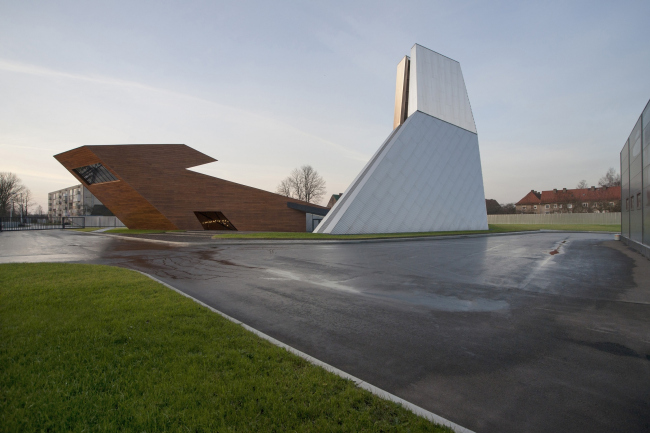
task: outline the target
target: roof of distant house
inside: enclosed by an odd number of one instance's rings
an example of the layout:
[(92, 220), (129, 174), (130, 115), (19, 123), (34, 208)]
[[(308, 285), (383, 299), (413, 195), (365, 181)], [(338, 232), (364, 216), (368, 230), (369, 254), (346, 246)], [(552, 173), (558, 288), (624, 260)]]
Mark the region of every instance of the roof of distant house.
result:
[(338, 194), (332, 194), (332, 195), (327, 205), (328, 208), (331, 208), (340, 198), (343, 194), (344, 193), (340, 193)]
[(541, 193), (538, 192), (534, 190), (532, 190), (518, 202), (517, 201), (516, 205), (521, 205), (538, 204), (540, 203)]
[(565, 203), (585, 201), (591, 202), (596, 201), (610, 201), (621, 200), (621, 187), (602, 187), (598, 188), (592, 187), (593, 188), (575, 189), (556, 189), (539, 192), (532, 190), (516, 204), (519, 205), (538, 204)]
[(559, 190), (556, 189), (548, 191), (543, 191), (542, 193), (540, 202), (543, 204), (550, 203), (557, 203), (581, 201), (600, 201), (621, 200), (621, 187), (602, 187), (600, 188), (594, 188)]

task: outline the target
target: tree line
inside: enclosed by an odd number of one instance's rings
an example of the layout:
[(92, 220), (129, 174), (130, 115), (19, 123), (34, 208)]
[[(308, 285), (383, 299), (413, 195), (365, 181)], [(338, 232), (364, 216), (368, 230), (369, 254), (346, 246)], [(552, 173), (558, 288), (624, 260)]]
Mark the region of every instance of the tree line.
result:
[[(18, 176), (13, 173), (7, 172), (0, 172), (0, 216), (6, 217), (11, 216), (28, 215), (30, 207), (34, 205), (32, 193), (22, 182)], [(38, 206), (39, 211), (37, 212), (42, 214), (42, 208)]]
[[(613, 167), (610, 167), (604, 176), (599, 179), (598, 183), (599, 187), (615, 187), (621, 185), (621, 175), (617, 173)], [(582, 189), (589, 188), (589, 185), (585, 179), (583, 179), (577, 184), (576, 189)]]

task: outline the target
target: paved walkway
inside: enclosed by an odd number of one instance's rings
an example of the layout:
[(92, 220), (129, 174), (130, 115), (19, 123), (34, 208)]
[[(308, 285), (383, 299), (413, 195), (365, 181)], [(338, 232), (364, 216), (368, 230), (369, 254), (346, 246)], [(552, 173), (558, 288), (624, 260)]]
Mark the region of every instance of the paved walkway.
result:
[(201, 245), (182, 247), (89, 234), (58, 231), (4, 233), (0, 235), (0, 261), (84, 261), (122, 266), (145, 271), (214, 307), (310, 355), (470, 429), (481, 432), (614, 431), (641, 432), (650, 430), (650, 262), (612, 239), (612, 234), (543, 233), (492, 237), (441, 239), (425, 241), (345, 244), (297, 244)]

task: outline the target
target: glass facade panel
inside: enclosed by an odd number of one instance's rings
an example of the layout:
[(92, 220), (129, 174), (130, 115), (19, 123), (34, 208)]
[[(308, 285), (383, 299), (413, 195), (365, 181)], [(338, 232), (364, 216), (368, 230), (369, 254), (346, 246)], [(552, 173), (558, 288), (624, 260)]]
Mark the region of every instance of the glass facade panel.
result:
[(642, 211), (643, 215), (643, 243), (646, 245), (650, 245), (650, 187), (645, 187), (643, 196), (644, 204)]
[(650, 102), (648, 102), (642, 115), (642, 136), (643, 150), (642, 154), (643, 168), (643, 192), (642, 196), (643, 204), (642, 210), (643, 226), (643, 243), (650, 246)]
[(643, 167), (642, 160), (641, 122), (642, 120), (640, 116), (631, 134), (629, 139), (630, 153), (630, 178), (634, 177), (641, 172)]
[(641, 202), (641, 197), (643, 186), (642, 173), (643, 169), (642, 158), (641, 135), (642, 117), (639, 117), (638, 121), (633, 129), (629, 139), (630, 153), (630, 184), (629, 188), (630, 206), (630, 239), (640, 242), (643, 242), (643, 214)]
[(650, 171), (646, 171), (645, 168), (650, 167), (650, 104), (649, 102), (642, 116), (642, 123), (643, 127), (641, 140), (643, 144), (642, 163), (644, 169), (643, 188), (650, 186), (650, 179), (647, 174)]
[[(642, 115), (643, 121), (642, 119), (643, 129), (643, 144), (644, 148), (650, 147), (650, 101), (646, 106), (646, 107)], [(650, 164), (650, 161), (646, 160), (646, 164)]]
[(629, 220), (630, 216), (629, 207), (629, 163), (629, 144), (627, 141), (622, 150), (620, 159), (621, 161), (621, 234), (629, 238), (630, 234), (629, 228), (630, 230)]
[(642, 242), (643, 238), (643, 208), (641, 205), (642, 183), (642, 174), (639, 173), (635, 176), (631, 177), (630, 182), (630, 238), (638, 242)]
[(117, 181), (118, 179), (100, 163), (92, 165), (76, 168), (72, 170), (79, 175), (84, 181), (88, 185)]

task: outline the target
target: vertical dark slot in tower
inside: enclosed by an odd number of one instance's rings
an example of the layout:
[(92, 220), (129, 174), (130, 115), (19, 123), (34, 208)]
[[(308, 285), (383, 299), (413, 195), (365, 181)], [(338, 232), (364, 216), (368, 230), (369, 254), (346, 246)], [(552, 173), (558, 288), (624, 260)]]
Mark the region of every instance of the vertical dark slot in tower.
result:
[(410, 65), (410, 59), (406, 56), (406, 63), (404, 81), (404, 90), (402, 115), (400, 124), (403, 124), (408, 116), (408, 111), (409, 89)]
[(394, 129), (403, 124), (408, 116), (409, 79), (410, 71), (410, 58), (406, 55), (399, 63), (397, 67), (396, 94), (395, 101), (394, 124)]

